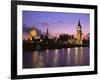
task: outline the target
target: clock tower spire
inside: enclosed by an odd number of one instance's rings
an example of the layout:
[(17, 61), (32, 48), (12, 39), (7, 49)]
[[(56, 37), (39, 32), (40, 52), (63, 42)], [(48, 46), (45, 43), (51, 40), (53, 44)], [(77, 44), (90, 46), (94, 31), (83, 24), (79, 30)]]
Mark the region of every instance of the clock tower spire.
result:
[(77, 27), (77, 44), (82, 44), (82, 27), (79, 19)]

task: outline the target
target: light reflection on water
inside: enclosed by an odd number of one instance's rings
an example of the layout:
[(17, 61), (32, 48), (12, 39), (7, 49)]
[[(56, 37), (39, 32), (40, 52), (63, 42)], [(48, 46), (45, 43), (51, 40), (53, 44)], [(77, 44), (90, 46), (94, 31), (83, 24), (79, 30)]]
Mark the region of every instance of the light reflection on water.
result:
[(80, 65), (84, 62), (82, 62), (83, 60), (83, 48), (81, 47), (79, 48), (75, 48), (75, 65), (81, 64)]
[(70, 48), (67, 48), (67, 53), (66, 58), (67, 56), (67, 62), (66, 60), (67, 64), (70, 64)]
[(38, 51), (28, 52), (24, 52), (23, 55), (23, 68), (31, 68), (46, 67), (56, 67), (71, 66), (82, 66), (89, 65), (89, 48), (87, 47), (82, 48), (84, 47), (76, 47), (74, 48), (59, 49), (51, 50), (47, 49), (43, 51)]
[[(37, 64), (38, 62), (38, 52), (36, 51), (35, 50), (33, 54), (35, 55), (32, 55), (32, 63), (33, 61), (32, 65)], [(35, 64), (33, 64), (33, 63), (34, 63)]]
[(58, 49), (53, 50), (55, 51), (54, 58), (54, 66), (56, 66), (58, 61)]

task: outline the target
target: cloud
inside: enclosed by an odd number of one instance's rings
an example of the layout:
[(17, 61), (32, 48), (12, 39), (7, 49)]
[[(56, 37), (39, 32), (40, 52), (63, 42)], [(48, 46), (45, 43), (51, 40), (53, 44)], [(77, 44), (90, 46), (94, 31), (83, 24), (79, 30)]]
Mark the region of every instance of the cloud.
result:
[(45, 26), (49, 26), (49, 24), (45, 22), (42, 22), (38, 24)]
[(58, 23), (63, 24), (64, 24), (64, 22), (60, 20), (59, 19)]

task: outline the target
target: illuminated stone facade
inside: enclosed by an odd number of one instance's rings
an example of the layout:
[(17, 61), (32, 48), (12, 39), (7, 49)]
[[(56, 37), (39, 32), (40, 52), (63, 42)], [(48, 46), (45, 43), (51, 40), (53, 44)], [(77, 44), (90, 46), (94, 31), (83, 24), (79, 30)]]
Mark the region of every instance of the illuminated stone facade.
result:
[(38, 35), (38, 32), (36, 28), (33, 27), (30, 32), (29, 35), (29, 39), (32, 40), (33, 36), (35, 39)]

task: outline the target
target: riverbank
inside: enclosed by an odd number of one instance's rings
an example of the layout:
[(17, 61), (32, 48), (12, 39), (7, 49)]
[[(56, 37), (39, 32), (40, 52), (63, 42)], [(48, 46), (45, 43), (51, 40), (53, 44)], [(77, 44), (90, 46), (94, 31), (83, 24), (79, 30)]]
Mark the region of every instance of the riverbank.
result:
[(42, 43), (44, 44), (40, 43), (23, 43), (23, 50), (26, 51), (40, 50), (51, 49), (49, 50), (53, 49), (57, 49), (68, 48), (81, 47), (89, 47), (89, 44), (61, 44), (53, 43), (55, 44), (50, 44)]

